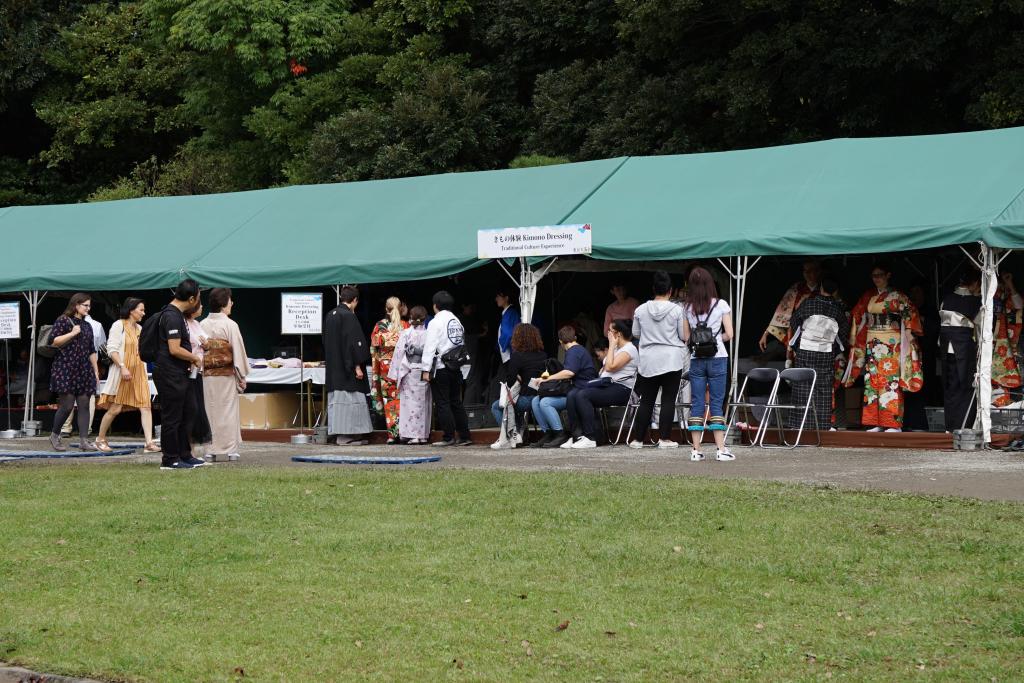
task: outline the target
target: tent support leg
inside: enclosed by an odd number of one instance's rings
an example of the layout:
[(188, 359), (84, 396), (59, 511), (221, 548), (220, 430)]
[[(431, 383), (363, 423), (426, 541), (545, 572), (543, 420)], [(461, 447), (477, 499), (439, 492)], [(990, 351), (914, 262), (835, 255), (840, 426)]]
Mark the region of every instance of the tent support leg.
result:
[(975, 387), (978, 408), (974, 428), (982, 432), (983, 443), (991, 443), (991, 418), (992, 392), (991, 371), (993, 352), (993, 324), (994, 316), (993, 303), (998, 283), (997, 268), (1006, 254), (999, 255), (1001, 250), (989, 247), (983, 240), (980, 244), (978, 260), (982, 278), (982, 310), (983, 314), (975, 380)]
[(535, 270), (531, 268), (524, 257), (519, 257), (520, 277), (516, 278), (501, 260), (496, 260), (498, 264), (515, 284), (519, 289), (520, 297), (520, 315), (522, 323), (530, 323), (534, 313), (538, 284), (547, 274), (553, 264), (557, 261), (557, 256), (544, 265)]
[(41, 293), (37, 290), (22, 293), (29, 306), (30, 328), (30, 339), (29, 360), (26, 380), (25, 401), (22, 426), (24, 430), (24, 424), (34, 419), (35, 385), (35, 369), (37, 353), (37, 321), (38, 307), (47, 295), (45, 291)]
[(723, 266), (735, 282), (734, 293), (735, 306), (733, 308), (733, 317), (734, 335), (731, 343), (730, 364), (730, 392), (731, 400), (738, 400), (738, 388), (739, 347), (747, 282), (747, 278), (750, 272), (761, 260), (760, 255), (751, 262), (749, 256), (736, 257), (735, 271), (731, 270), (720, 258), (719, 263)]

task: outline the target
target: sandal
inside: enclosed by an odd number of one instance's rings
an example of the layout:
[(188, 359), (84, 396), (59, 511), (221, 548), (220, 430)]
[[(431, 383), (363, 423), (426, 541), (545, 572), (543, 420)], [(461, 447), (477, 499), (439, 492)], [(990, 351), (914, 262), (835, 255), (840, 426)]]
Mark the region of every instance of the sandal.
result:
[(112, 452), (112, 448), (110, 447), (108, 442), (106, 438), (96, 438), (94, 443), (96, 450), (107, 453)]
[(158, 453), (162, 451), (161, 447), (154, 442), (148, 442), (143, 449), (143, 453)]

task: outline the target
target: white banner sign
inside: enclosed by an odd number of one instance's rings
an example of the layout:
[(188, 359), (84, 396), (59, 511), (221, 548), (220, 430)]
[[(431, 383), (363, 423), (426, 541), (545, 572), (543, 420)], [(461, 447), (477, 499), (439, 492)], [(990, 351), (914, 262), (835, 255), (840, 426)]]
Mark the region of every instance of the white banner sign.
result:
[(281, 293), (282, 307), (282, 334), (318, 334), (322, 333), (323, 307), (323, 293)]
[(483, 229), (478, 231), (478, 258), (482, 259), (583, 254), (590, 254), (592, 249), (591, 225), (570, 225)]
[(20, 302), (0, 302), (0, 339), (20, 339), (21, 335), (20, 318)]

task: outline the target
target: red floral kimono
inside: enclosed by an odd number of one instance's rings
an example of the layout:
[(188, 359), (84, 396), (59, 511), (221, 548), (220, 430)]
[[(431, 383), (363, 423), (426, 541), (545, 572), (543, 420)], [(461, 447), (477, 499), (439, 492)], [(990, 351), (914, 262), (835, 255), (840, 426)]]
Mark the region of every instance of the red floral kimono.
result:
[(862, 425), (884, 428), (902, 428), (904, 403), (903, 391), (917, 392), (923, 385), (920, 349), (913, 335), (923, 335), (923, 328), (919, 314), (906, 295), (894, 290), (879, 292), (873, 288), (864, 294), (853, 309), (850, 342), (850, 357), (844, 377), (844, 384), (850, 387), (863, 372), (864, 378), (864, 404), (862, 415)]
[(768, 333), (788, 347), (792, 331), (790, 327), (790, 321), (797, 308), (815, 291), (809, 288), (805, 281), (800, 281), (792, 286), (786, 291), (778, 305), (767, 329)]
[(399, 422), (400, 402), (397, 382), (389, 378), (389, 371), (399, 337), (402, 331), (408, 327), (408, 323), (402, 320), (397, 326), (388, 319), (383, 319), (376, 324), (370, 336), (370, 346), (372, 363), (370, 389), (374, 410), (384, 415), (387, 427), (389, 441), (399, 438)]
[(1001, 287), (996, 291), (994, 312), (995, 324), (993, 336), (993, 357), (991, 371), (993, 390), (992, 402), (994, 406), (1006, 406), (1014, 401), (1010, 394), (1010, 390), (1020, 388), (1022, 384), (1021, 372), (1014, 352), (1019, 343), (1024, 315), (1024, 303), (1019, 295), (1014, 296)]

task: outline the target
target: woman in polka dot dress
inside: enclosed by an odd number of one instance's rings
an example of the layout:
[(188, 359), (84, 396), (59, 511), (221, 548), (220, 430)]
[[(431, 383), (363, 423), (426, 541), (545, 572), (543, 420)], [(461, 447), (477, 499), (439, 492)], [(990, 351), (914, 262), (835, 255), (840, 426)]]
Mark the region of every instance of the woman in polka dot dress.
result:
[(89, 404), (90, 397), (96, 393), (99, 379), (97, 356), (91, 325), (84, 320), (91, 307), (91, 298), (88, 294), (78, 293), (71, 297), (67, 308), (53, 326), (49, 342), (57, 349), (51, 366), (50, 391), (59, 397), (59, 406), (53, 421), (54, 429), (50, 436), (51, 444), (56, 451), (67, 450), (61, 440), (59, 431), (76, 405), (81, 449), (85, 451), (96, 451), (95, 445), (87, 441), (90, 415)]

